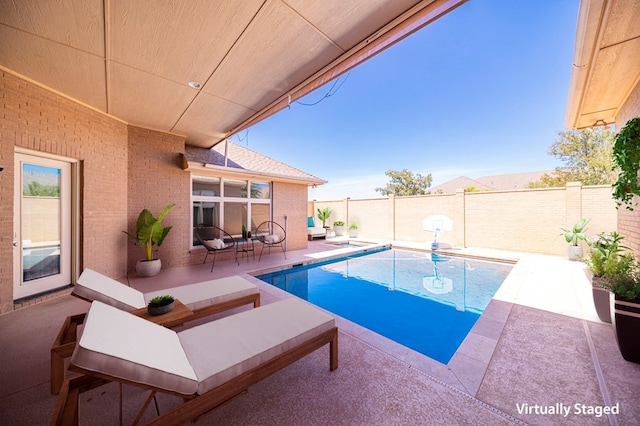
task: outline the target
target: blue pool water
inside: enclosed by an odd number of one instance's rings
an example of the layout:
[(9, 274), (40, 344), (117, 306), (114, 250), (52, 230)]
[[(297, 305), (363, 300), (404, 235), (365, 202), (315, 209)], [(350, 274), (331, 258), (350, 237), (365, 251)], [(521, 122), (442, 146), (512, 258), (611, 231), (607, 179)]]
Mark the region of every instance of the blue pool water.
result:
[(379, 252), (294, 268), (258, 276), (262, 280), (269, 283), (445, 364), (449, 361), (513, 267), (510, 263), (496, 262), (395, 249), (389, 249)]

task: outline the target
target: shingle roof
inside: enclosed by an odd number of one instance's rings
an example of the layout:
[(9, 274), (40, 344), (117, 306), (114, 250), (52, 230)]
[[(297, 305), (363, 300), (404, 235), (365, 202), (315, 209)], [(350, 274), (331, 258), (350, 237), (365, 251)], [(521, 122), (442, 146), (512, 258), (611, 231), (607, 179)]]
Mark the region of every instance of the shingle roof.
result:
[[(227, 151), (228, 159), (226, 167), (251, 172), (256, 172), (261, 174), (308, 181), (313, 184), (321, 184), (327, 182), (321, 179), (289, 165), (257, 152), (228, 141)], [(185, 157), (190, 162), (223, 167), (225, 166), (224, 162), (225, 144), (221, 143), (211, 149), (207, 149), (190, 146), (185, 146)]]
[(486, 176), (473, 179), (462, 176), (429, 189), (432, 194), (441, 193), (452, 193), (459, 189), (464, 189), (470, 187), (474, 187), (479, 190), (504, 190), (525, 189), (529, 183), (539, 180), (545, 173), (552, 173), (549, 171), (540, 171), (536, 172), (528, 172), (512, 174)]

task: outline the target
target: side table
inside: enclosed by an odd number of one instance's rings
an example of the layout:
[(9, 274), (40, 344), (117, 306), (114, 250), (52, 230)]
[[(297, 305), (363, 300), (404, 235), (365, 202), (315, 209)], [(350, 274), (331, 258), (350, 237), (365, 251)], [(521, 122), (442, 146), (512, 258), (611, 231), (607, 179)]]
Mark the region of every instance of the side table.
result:
[(255, 237), (249, 238), (242, 238), (237, 240), (237, 252), (241, 254), (242, 257), (245, 253), (247, 256), (247, 262), (249, 259), (247, 254), (252, 253), (253, 259), (255, 261), (255, 254), (254, 245)]

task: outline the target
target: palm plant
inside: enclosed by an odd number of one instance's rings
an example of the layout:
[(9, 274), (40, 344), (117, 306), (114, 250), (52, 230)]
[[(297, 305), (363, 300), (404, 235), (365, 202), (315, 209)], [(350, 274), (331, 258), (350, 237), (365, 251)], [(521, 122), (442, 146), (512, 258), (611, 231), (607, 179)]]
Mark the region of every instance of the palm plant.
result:
[(322, 221), (323, 225), (323, 228), (326, 227), (325, 224), (326, 220), (328, 220), (331, 214), (331, 210), (327, 207), (323, 208), (325, 209), (321, 209), (319, 208), (317, 209), (318, 215), (317, 214), (318, 219)]

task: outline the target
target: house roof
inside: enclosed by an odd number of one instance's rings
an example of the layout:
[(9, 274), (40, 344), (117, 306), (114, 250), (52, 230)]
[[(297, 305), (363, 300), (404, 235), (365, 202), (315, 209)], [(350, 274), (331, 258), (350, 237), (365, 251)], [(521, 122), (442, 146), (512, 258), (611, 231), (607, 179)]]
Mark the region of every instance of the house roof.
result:
[(469, 187), (474, 187), (479, 190), (483, 191), (485, 190), (489, 191), (510, 190), (525, 189), (529, 183), (539, 180), (545, 173), (551, 173), (551, 171), (539, 171), (535, 172), (527, 172), (512, 174), (486, 176), (473, 179), (461, 176), (430, 189), (431, 194), (442, 193), (451, 193), (455, 192), (459, 189), (465, 189)]
[[(0, 2), (0, 67), (133, 125), (183, 135), (188, 145), (210, 148), (223, 140), (286, 107), (292, 102), (337, 77), (457, 7), (467, 0), (263, 0), (217, 1), (96, 0), (86, 1), (21, 0)], [(189, 82), (199, 83), (199, 88), (190, 87)]]
[(618, 112), (640, 80), (640, 5), (639, 0), (581, 0), (580, 4), (572, 70), (565, 122), (566, 128), (581, 128), (614, 123)]
[(301, 183), (309, 185), (319, 185), (327, 182), (301, 170), (229, 141), (225, 144), (220, 144), (211, 149), (186, 146), (184, 156), (185, 160), (184, 165), (185, 169), (207, 173), (214, 173), (223, 172), (226, 176), (233, 175), (244, 178), (263, 179)]

